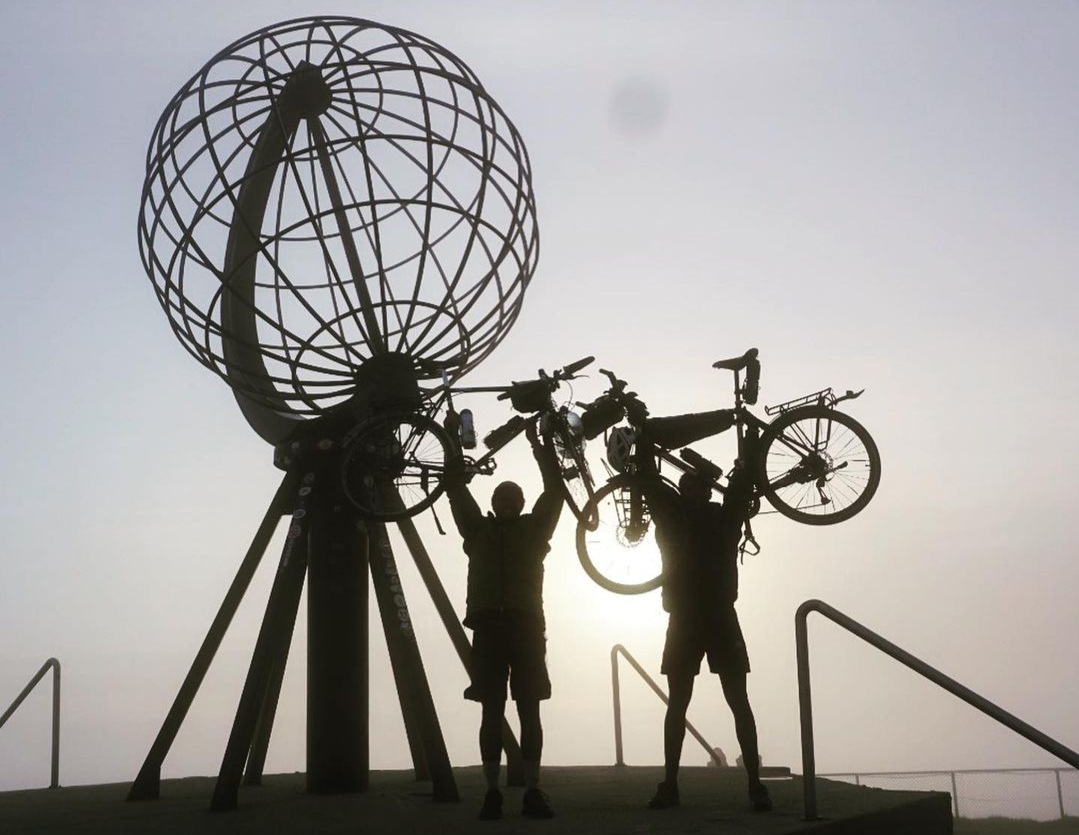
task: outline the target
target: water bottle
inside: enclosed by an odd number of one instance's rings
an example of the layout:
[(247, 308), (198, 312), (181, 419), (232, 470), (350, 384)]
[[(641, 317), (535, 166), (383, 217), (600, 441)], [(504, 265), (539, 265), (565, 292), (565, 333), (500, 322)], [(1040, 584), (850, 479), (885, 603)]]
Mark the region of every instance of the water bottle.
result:
[(474, 425), (473, 414), (471, 410), (466, 408), (460, 411), (459, 416), (459, 435), (461, 447), (468, 450), (475, 449), (477, 445), (476, 435)]

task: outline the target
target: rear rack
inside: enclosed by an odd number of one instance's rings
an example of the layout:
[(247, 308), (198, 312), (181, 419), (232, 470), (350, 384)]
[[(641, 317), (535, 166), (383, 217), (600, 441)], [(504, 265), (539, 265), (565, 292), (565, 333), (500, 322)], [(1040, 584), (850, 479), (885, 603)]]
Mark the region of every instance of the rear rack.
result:
[(824, 405), (831, 406), (835, 404), (836, 398), (831, 387), (773, 406), (765, 406), (765, 413), (770, 416), (783, 413), (796, 408), (811, 405)]

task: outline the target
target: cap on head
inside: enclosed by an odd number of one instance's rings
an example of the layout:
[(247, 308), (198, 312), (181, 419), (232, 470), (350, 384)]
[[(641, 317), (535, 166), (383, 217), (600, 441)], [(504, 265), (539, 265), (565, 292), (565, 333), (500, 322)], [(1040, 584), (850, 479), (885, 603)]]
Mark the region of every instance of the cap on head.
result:
[(520, 515), (524, 507), (524, 496), (521, 487), (513, 481), (505, 481), (496, 486), (491, 497), (491, 507), (497, 518), (512, 518)]

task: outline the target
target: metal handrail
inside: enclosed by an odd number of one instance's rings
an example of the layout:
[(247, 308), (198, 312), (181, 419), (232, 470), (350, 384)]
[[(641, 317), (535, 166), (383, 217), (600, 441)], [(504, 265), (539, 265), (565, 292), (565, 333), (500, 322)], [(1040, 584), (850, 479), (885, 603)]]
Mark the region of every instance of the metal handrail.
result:
[(51, 763), (51, 779), (50, 788), (59, 788), (59, 745), (60, 715), (60, 690), (61, 672), (59, 660), (50, 657), (24, 688), (0, 718), (0, 729), (6, 723), (51, 667), (53, 671), (52, 730)]
[(806, 621), (809, 613), (816, 611), (906, 666), (1072, 766), (1079, 769), (1079, 754), (1014, 716), (988, 700), (909, 653), (822, 601), (811, 599), (800, 605), (795, 616), (797, 662), (803, 769), (804, 812), (806, 820), (816, 820), (815, 770), (807, 627)]
[(945, 769), (914, 771), (892, 771), (874, 772), (858, 771), (834, 772), (816, 776), (832, 778), (853, 777), (855, 785), (861, 785), (861, 778), (887, 778), (949, 776), (952, 788), (954, 816), (959, 817), (959, 797), (956, 776), (961, 775), (1041, 774), (1050, 773), (1054, 774), (1057, 793), (1057, 802), (1060, 819), (1065, 817), (1065, 809), (1061, 773), (1071, 773), (1077, 770), (1073, 768), (1027, 767), (1025, 768), (969, 769)]
[[(611, 654), (613, 700), (616, 754), (616, 766), (624, 766), (621, 719), (620, 690), (617, 657), (620, 652), (637, 672), (658, 696), (665, 705), (670, 703), (668, 697), (623, 645), (617, 644), (612, 647)], [(685, 723), (686, 728), (695, 739), (704, 747), (712, 761), (718, 766), (722, 765), (711, 746), (687, 719)]]

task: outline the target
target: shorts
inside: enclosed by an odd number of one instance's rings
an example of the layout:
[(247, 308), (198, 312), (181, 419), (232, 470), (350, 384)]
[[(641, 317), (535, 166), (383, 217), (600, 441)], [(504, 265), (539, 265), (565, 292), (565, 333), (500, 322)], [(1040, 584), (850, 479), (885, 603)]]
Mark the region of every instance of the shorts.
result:
[(492, 619), (485, 619), (474, 627), (470, 669), (471, 684), (464, 692), (464, 698), (474, 701), (505, 701), (508, 680), (511, 698), (516, 701), (545, 700), (551, 698), (551, 685), (546, 664), (546, 642), (545, 627), (541, 618), (535, 617), (496, 616)]
[(722, 675), (728, 673), (749, 673), (750, 667), (747, 649), (734, 606), (710, 614), (707, 619), (692, 619), (672, 614), (669, 620), (662, 660), (661, 671), (664, 675), (687, 675), (695, 676), (699, 673), (701, 660), (707, 655), (710, 672)]

